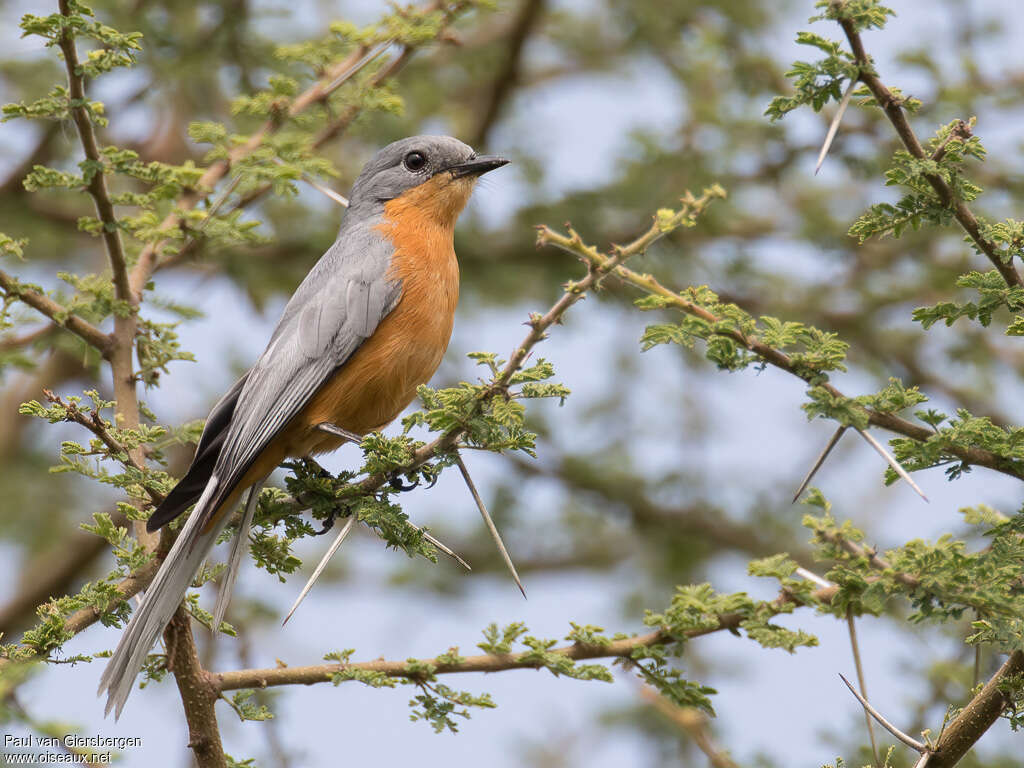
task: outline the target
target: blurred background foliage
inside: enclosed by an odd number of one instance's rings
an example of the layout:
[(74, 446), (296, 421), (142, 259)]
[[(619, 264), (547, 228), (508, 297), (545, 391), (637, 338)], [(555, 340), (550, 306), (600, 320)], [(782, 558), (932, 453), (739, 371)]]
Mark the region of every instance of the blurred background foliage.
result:
[[(770, 99), (791, 89), (783, 74), (798, 53), (789, 42), (813, 10), (803, 0), (500, 0), (494, 10), (463, 17), (440, 44), (418, 52), (389, 86), (397, 101), (367, 110), (320, 152), (338, 171), (332, 185), (343, 194), (373, 149), (413, 132), (447, 132), (515, 162), (487, 183), (456, 234), (463, 289), (456, 339), (435, 384), (477, 375), (461, 353), (517, 342), (527, 311), (547, 307), (578, 268), (566, 254), (534, 248), (534, 225), (571, 223), (591, 243), (625, 242), (649, 225), (651, 212), (715, 181), (731, 192), (692, 229), (674, 233), (634, 266), (675, 287), (704, 284), (747, 309), (836, 331), (850, 346), (849, 394), (873, 392), (892, 375), (919, 387), (946, 411), (959, 404), (1005, 425), (1019, 408), (1024, 359), (1019, 342), (963, 321), (926, 336), (910, 319), (911, 309), (948, 297), (958, 274), (985, 266), (951, 227), (858, 244), (846, 230), (870, 203), (895, 199), (881, 181), (897, 139), (875, 110), (850, 109), (820, 176), (812, 168), (831, 114), (798, 113), (778, 124), (763, 116)], [(540, 350), (575, 394), (562, 410), (545, 404), (528, 413), (541, 438), (539, 461), (500, 457), (485, 464), (487, 495), (532, 592), (559, 593), (561, 583), (608, 592), (609, 614), (631, 629), (644, 606), (663, 604), (674, 584), (711, 580), (720, 589), (752, 589), (742, 563), (783, 550), (807, 563), (808, 537), (789, 498), (832, 427), (808, 424), (798, 408), (801, 387), (776, 372), (720, 374), (695, 351), (663, 346), (641, 356), (633, 290), (611, 283)], [(202, 163), (207, 148), (189, 140), (188, 123), (208, 119), (250, 130), (261, 118), (233, 114), (234, 99), (264, 86), (280, 63), (276, 46), (321, 35), (333, 19), (372, 20), (383, 10), (375, 2), (336, 0), (97, 0), (96, 16), (118, 29), (142, 31), (144, 51), (136, 67), (99, 80), (91, 93), (107, 105), (102, 142), (133, 148), (144, 160)], [(1020, 125), (1024, 67), (1018, 43), (1024, 25), (1012, 2), (890, 2), (899, 14), (886, 31), (866, 37), (884, 78), (924, 102), (913, 121), (922, 137), (956, 117), (976, 116), (991, 159), (970, 172), (989, 192), (979, 206), (997, 217), (1024, 208)], [(109, 397), (109, 380), (69, 334), (43, 332), (27, 346), (0, 343), (6, 362), (0, 394), (0, 534), (4, 561), (0, 630), (10, 634), (28, 626), (34, 607), (15, 598), (54, 557), (80, 562), (64, 591), (105, 570), (107, 550), (76, 529), (106, 502), (102, 489), (46, 471), (55, 461), (55, 435), (16, 411), (45, 387), (70, 393), (93, 387)], [(192, 290), (211, 290), (233, 306), (201, 304), (203, 334), (187, 336), (198, 363), (172, 363), (163, 390), (141, 395), (180, 420), (201, 418), (235, 371), (252, 360), (283, 301), (333, 238), (341, 212), (316, 192), (300, 184), (298, 195), (266, 195), (243, 214), (260, 222), (261, 245), (200, 247), (157, 277), (157, 296), (190, 305)], [(716, 735), (738, 760), (757, 765), (818, 764), (840, 755), (865, 760), (862, 715), (838, 687), (828, 689), (832, 708), (790, 712), (802, 725), (790, 736), (766, 712), (780, 696), (779, 678), (765, 679), (745, 665), (772, 665), (779, 657), (757, 651), (744, 661), (695, 642), (687, 653), (690, 675), (723, 690), (737, 663), (740, 680), (717, 703)], [(77, 230), (77, 218), (93, 212), (84, 195), (26, 193), (20, 181), (35, 163), (68, 168), (80, 154), (70, 127), (59, 124), (8, 124), (0, 148), (0, 231), (32, 240), (26, 275), (48, 286), (54, 271), (100, 272), (105, 261), (97, 240)], [(701, 764), (690, 736), (631, 689), (615, 698), (590, 688), (568, 699), (594, 716), (518, 742), (473, 746), (496, 765), (601, 765), (603, 750), (637, 746), (636, 764)], [(1020, 491), (978, 469), (957, 497), (936, 469), (922, 480), (934, 503), (923, 513), (906, 489), (882, 487), (882, 466), (851, 438), (819, 481), (837, 508), (884, 544), (946, 530), (968, 536), (955, 511), (964, 499), (1014, 511)], [(472, 645), (472, 634), (451, 615), (482, 580), (502, 598), (495, 618), (512, 620), (519, 609), (483, 529), (470, 519), (461, 487), (441, 485), (421, 503), (434, 531), (475, 565), (473, 574), (385, 556), (383, 583), (410, 603), (439, 600), (429, 619), (461, 628), (451, 642)], [(939, 723), (946, 702), (964, 702), (976, 660), (951, 641), (966, 634), (966, 622), (937, 630), (906, 625), (895, 615), (874, 620), (879, 687), (916, 722), (901, 721), (908, 732)], [(8, 0), (1, 8), (0, 98), (31, 102), (63, 77), (58, 60), (16, 37), (15, 22), (23, 12), (48, 13), (40, 4)], [(260, 765), (299, 765), (292, 746), (309, 738), (294, 727), (254, 747)], [(340, 562), (320, 588), (340, 612), (360, 581), (358, 569)], [(243, 619), (274, 647), (275, 600), (251, 593)], [(1020, 766), (1020, 744), (993, 734), (986, 752), (963, 765)], [(846, 665), (849, 650), (836, 632), (828, 653)], [(426, 764), (440, 764), (451, 744), (419, 753)], [(466, 739), (498, 710), (478, 715), (458, 738)], [(171, 472), (181, 472), (190, 456), (184, 449), (172, 457)], [(304, 690), (280, 693), (300, 713)], [(818, 685), (797, 671), (799, 691)], [(223, 641), (222, 655), (248, 653)], [(727, 695), (749, 699), (733, 711)]]

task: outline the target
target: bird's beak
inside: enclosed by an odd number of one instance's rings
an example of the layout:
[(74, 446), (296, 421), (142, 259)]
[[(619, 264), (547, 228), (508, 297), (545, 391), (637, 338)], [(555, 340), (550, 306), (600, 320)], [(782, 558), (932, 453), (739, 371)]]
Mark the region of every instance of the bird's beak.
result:
[(452, 166), (446, 169), (448, 171), (452, 173), (453, 178), (459, 178), (469, 176), (478, 176), (508, 164), (510, 161), (499, 156), (487, 155), (478, 156), (467, 162)]

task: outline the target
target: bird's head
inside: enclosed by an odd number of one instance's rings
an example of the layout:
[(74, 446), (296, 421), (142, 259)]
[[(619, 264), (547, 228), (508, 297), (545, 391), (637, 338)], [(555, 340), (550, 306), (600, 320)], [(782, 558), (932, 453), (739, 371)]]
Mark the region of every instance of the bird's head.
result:
[(385, 146), (365, 165), (352, 190), (349, 208), (378, 207), (398, 199), (447, 225), (452, 225), (467, 202), (477, 179), (483, 174), (507, 164), (508, 160), (497, 156), (477, 154), (471, 147), (452, 137), (423, 135), (406, 138)]

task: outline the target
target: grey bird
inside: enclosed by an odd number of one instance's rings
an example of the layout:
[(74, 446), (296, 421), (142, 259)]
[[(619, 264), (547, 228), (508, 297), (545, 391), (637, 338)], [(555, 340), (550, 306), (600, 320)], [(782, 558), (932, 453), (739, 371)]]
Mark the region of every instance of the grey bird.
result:
[(101, 678), (99, 693), (107, 693), (106, 713), (119, 717), (149, 650), (166, 627), (245, 489), (251, 488), (214, 615), (214, 629), (220, 625), (245, 546), (261, 483), (287, 457), (316, 456), (387, 425), (413, 400), (418, 386), (427, 382), (436, 370), (449, 343), (458, 296), (459, 272), (453, 245), (453, 228), (479, 176), (508, 163), (501, 157), (479, 155), (461, 141), (445, 136), (417, 136), (397, 141), (381, 149), (364, 167), (351, 192), (349, 206), (337, 238), (293, 294), (264, 352), (212, 409), (188, 472), (149, 518), (147, 529), (153, 532), (196, 505), (135, 612)]

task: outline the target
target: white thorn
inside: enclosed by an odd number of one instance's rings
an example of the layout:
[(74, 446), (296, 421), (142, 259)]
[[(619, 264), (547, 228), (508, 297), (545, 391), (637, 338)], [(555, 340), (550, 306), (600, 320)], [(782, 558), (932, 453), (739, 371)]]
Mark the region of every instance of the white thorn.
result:
[(823, 588), (827, 588), (835, 586), (833, 583), (802, 567), (797, 567), (795, 571), (801, 577), (818, 585)]
[(464, 480), (476, 503), (483, 519), (516, 584), (525, 598), (526, 594), (514, 564), (488, 511), (470, 476), (461, 456), (456, 451), (455, 455), (456, 461)]
[(333, 555), (353, 528), (356, 521), (356, 514), (352, 513), (317, 566), (283, 621), (282, 626), (287, 623), (307, 595)]
[(861, 435), (879, 454), (883, 456), (899, 477), (905, 480), (921, 497), (924, 501), (929, 502), (928, 498), (898, 461), (887, 451), (885, 447), (865, 430), (856, 429)]
[(791, 503), (795, 503), (811, 481), (826, 459), (846, 430), (846, 426), (840, 425), (816, 460), (814, 464), (800, 485), (793, 498)]
[(928, 751), (927, 746), (904, 733), (897, 728), (884, 718), (852, 685), (842, 674), (839, 676), (868, 713), (873, 717), (895, 737), (908, 746), (918, 751), (923, 753)]
[(859, 80), (853, 79), (848, 86), (840, 102), (836, 113), (830, 125), (816, 163), (814, 174), (817, 175), (831, 146), (836, 135), (843, 116), (849, 104), (854, 89)]
[(408, 525), (417, 531), (422, 533), (423, 538), (439, 550), (453, 559), (468, 570), (472, 570), (468, 563), (455, 552), (429, 533), (423, 530), (418, 526), (407, 520)]

